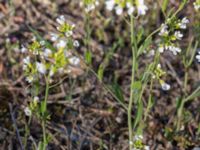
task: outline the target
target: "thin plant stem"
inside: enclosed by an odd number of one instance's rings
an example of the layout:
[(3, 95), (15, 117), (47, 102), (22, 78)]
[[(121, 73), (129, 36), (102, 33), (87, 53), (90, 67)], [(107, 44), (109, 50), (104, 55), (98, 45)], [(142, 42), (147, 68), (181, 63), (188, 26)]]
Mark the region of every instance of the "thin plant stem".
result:
[[(194, 97), (198, 97), (196, 96), (194, 96), (198, 93), (200, 93), (200, 86), (197, 86), (199, 87), (195, 90), (194, 91), (194, 92), (184, 99), (184, 102), (187, 102), (194, 99)], [(200, 94), (198, 94), (199, 96)]]
[(145, 112), (144, 119), (145, 122), (147, 118), (147, 116), (148, 115), (151, 105), (152, 94), (153, 84), (153, 78), (151, 78), (150, 85), (150, 91), (148, 101), (147, 108)]
[(43, 150), (46, 150), (47, 139), (46, 136), (46, 126), (45, 128), (46, 124), (46, 118), (45, 114), (46, 116), (45, 112), (47, 111), (47, 103), (49, 92), (49, 77), (45, 77), (46, 84), (45, 93), (44, 106), (44, 110), (45, 110), (42, 115), (43, 115), (42, 118), (42, 123), (43, 137)]
[[(119, 103), (119, 105), (120, 103), (122, 107), (126, 110), (128, 110), (127, 106), (115, 95), (109, 87), (107, 87), (107, 85), (103, 82), (99, 80), (99, 81), (105, 90), (113, 96)], [(88, 70), (89, 70), (94, 74), (97, 79), (98, 79), (98, 75), (97, 74), (93, 69), (88, 66), (86, 66)]]
[(42, 124), (43, 136), (43, 142), (42, 149), (45, 150), (46, 150), (46, 131), (45, 127), (46, 121), (44, 120), (42, 120)]
[(187, 89), (188, 77), (188, 69), (186, 67), (185, 71), (184, 82), (184, 94), (186, 97), (187, 93)]
[(184, 99), (187, 97), (187, 90), (188, 76), (188, 70), (186, 66), (185, 68), (184, 83), (184, 88), (183, 89), (184, 93), (184, 97), (181, 101), (180, 108), (179, 107), (177, 114), (178, 112), (177, 116), (178, 115), (177, 121), (177, 125), (176, 129), (178, 132), (181, 126), (182, 115), (185, 103)]
[(129, 145), (129, 149), (132, 150), (133, 144), (132, 146), (133, 137), (132, 120), (131, 115), (132, 117), (132, 111), (134, 99), (133, 98), (134, 94), (133, 96), (133, 88), (135, 79), (135, 75), (136, 61), (136, 55), (137, 47), (137, 43), (135, 35), (134, 26), (134, 19), (132, 15), (131, 17), (131, 39), (132, 55), (132, 72), (131, 79), (130, 96), (128, 110), (128, 122), (129, 136), (129, 140), (130, 144)]

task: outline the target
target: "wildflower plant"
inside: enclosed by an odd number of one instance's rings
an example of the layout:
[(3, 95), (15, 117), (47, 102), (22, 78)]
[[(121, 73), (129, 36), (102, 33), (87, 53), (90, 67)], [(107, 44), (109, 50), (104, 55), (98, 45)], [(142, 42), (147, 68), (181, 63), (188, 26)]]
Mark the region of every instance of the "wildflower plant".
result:
[[(130, 26), (130, 38), (132, 50), (132, 72), (130, 89), (130, 93), (129, 104), (127, 110), (128, 118), (129, 134), (129, 138), (130, 144), (129, 146), (130, 150), (135, 149), (133, 148), (143, 149), (141, 142), (136, 142), (137, 145), (133, 145), (134, 141), (133, 135), (137, 133), (138, 130), (143, 130), (142, 123), (143, 125), (143, 106), (142, 97), (144, 90), (147, 86), (150, 81), (150, 91), (152, 91), (154, 81), (158, 80), (163, 90), (167, 92), (172, 87), (161, 78), (166, 75), (166, 71), (161, 68), (160, 61), (160, 57), (162, 53), (166, 50), (171, 51), (173, 55), (181, 54), (182, 50), (179, 46), (179, 41), (181, 41), (184, 35), (181, 31), (186, 29), (189, 21), (185, 16), (181, 19), (177, 19), (177, 14), (181, 11), (187, 2), (187, 0), (183, 1), (175, 12), (169, 14), (166, 18), (165, 22), (161, 26), (161, 27), (152, 32), (150, 35), (149, 34), (140, 47), (138, 44), (138, 39), (136, 35), (137, 31), (135, 27), (135, 22), (137, 22), (138, 17), (134, 16), (140, 16), (145, 15), (148, 9), (143, 0), (139, 1), (113, 0), (108, 0), (105, 2), (107, 10), (115, 10), (117, 15), (122, 15), (123, 11), (127, 10), (130, 17), (130, 22), (128, 23)], [(159, 36), (159, 43), (155, 43), (158, 45), (158, 49), (153, 54), (153, 62), (147, 65), (142, 77), (136, 77), (136, 70), (138, 70), (139, 58), (144, 51), (149, 48), (151, 44), (155, 44), (150, 40), (157, 32)], [(147, 109), (144, 115), (144, 120), (145, 120), (151, 106), (152, 106), (151, 93), (150, 93), (148, 101)], [(136, 106), (136, 115), (134, 120), (131, 119), (132, 114), (133, 104), (137, 105)], [(134, 14), (134, 10), (137, 10), (136, 15)]]
[(200, 10), (200, 0), (196, 0), (193, 4), (196, 11)]
[(117, 15), (121, 15), (125, 9), (127, 11), (128, 15), (132, 15), (134, 12), (136, 8), (137, 10), (137, 14), (138, 16), (143, 15), (145, 15), (147, 10), (148, 10), (147, 6), (144, 4), (144, 0), (135, 0), (137, 1), (131, 0), (106, 0), (105, 4), (107, 9), (108, 10), (110, 11), (115, 10), (115, 11)]
[(85, 12), (88, 13), (92, 11), (99, 5), (99, 1), (97, 0), (83, 0), (80, 2), (80, 6), (84, 8)]
[(46, 134), (45, 126), (46, 122), (50, 117), (47, 110), (47, 101), (49, 93), (50, 85), (52, 83), (53, 77), (57, 74), (61, 75), (62, 74), (70, 74), (73, 68), (74, 67), (78, 67), (80, 64), (80, 59), (72, 54), (72, 50), (77, 48), (79, 46), (79, 42), (73, 38), (73, 31), (76, 25), (67, 23), (64, 16), (60, 16), (55, 20), (58, 24), (57, 29), (57, 33), (50, 33), (52, 45), (48, 45), (48, 41), (42, 40), (35, 38), (26, 48), (23, 46), (21, 51), (27, 55), (23, 60), (23, 69), (26, 76), (26, 81), (32, 85), (39, 84), (44, 80), (46, 85), (45, 95), (44, 100), (39, 101), (37, 94), (30, 103), (28, 108), (27, 106), (24, 110), (27, 116), (32, 116), (34, 111), (41, 120), (42, 122), (43, 134), (43, 140), (40, 146), (41, 149), (45, 149), (49, 141), (47, 140), (49, 139)]
[(167, 19), (166, 23), (165, 23), (161, 25), (161, 29), (159, 33), (159, 34), (162, 38), (162, 42), (160, 43), (159, 52), (162, 53), (165, 51), (163, 50), (168, 50), (172, 52), (175, 56), (176, 55), (181, 52), (181, 50), (178, 45), (177, 42), (177, 41), (182, 39), (183, 35), (180, 30), (182, 29), (186, 29), (187, 25), (189, 22), (189, 21), (186, 17), (181, 20), (180, 19), (176, 19), (176, 17), (171, 17), (173, 18)]

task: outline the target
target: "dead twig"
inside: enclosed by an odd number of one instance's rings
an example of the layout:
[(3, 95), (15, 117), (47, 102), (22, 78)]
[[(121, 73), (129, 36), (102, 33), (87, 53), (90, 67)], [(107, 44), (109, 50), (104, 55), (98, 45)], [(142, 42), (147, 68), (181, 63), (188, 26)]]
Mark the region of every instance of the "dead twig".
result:
[(23, 150), (24, 150), (21, 138), (18, 128), (16, 122), (14, 115), (13, 108), (11, 103), (9, 103), (9, 108), (11, 117), (14, 127), (16, 131), (16, 135), (20, 145), (20, 149)]

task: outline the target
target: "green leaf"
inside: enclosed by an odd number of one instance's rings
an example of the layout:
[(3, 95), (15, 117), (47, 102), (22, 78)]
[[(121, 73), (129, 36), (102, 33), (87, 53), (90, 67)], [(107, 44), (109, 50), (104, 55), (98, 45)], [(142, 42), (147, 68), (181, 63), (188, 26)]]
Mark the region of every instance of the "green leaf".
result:
[(124, 99), (123, 93), (120, 87), (117, 83), (115, 83), (111, 86), (112, 90), (118, 99), (123, 103), (125, 102)]
[(167, 8), (169, 1), (170, 0), (163, 0), (162, 7), (162, 11), (165, 12)]
[(198, 97), (200, 97), (200, 84), (197, 89), (192, 92), (194, 93), (190, 94), (186, 99), (183, 100), (186, 102), (190, 100), (192, 100)]
[(144, 51), (145, 50), (146, 50), (148, 46), (152, 43), (152, 38), (149, 38), (145, 40), (143, 44), (139, 47), (139, 49), (137, 53), (137, 57), (139, 57)]
[(45, 101), (42, 101), (40, 106), (40, 110), (41, 114), (44, 114), (46, 111), (46, 105)]
[(85, 54), (85, 59), (87, 64), (91, 64), (92, 60), (92, 54), (88, 49)]
[(104, 68), (103, 65), (100, 65), (98, 69), (98, 77), (100, 81), (102, 81), (104, 72)]
[(138, 104), (138, 107), (136, 117), (135, 119), (133, 128), (135, 129), (139, 122), (141, 121), (143, 113), (143, 104), (141, 100)]
[(144, 28), (142, 27), (140, 28), (139, 29), (139, 30), (137, 34), (137, 42), (139, 43), (141, 41), (142, 37), (144, 34)]
[(176, 98), (176, 109), (178, 110), (180, 108), (182, 101), (182, 99), (181, 98)]
[(137, 91), (141, 90), (142, 86), (142, 85), (141, 81), (135, 81), (132, 88), (134, 90), (132, 91)]
[(41, 140), (38, 145), (38, 149), (41, 150), (43, 150), (43, 145)]
[(198, 44), (198, 40), (195, 44), (194, 48), (190, 48), (191, 52), (191, 56), (189, 62), (187, 63), (187, 67), (191, 67), (190, 66), (192, 63), (194, 59), (196, 51), (197, 51), (197, 47), (199, 43)]

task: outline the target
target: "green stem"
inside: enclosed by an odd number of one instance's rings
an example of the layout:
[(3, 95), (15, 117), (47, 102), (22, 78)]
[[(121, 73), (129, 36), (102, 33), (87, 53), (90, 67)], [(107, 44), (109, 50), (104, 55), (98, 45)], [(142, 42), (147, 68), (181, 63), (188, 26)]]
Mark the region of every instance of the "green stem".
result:
[(147, 116), (148, 114), (152, 104), (152, 96), (153, 82), (153, 78), (151, 78), (150, 87), (150, 91), (148, 101), (147, 108), (145, 112), (144, 119), (145, 122), (147, 118)]
[[(86, 13), (85, 16), (86, 16), (84, 20), (84, 24), (86, 33), (85, 38), (85, 42), (84, 43), (87, 49), (86, 50), (85, 55), (84, 53), (85, 57), (87, 55), (91, 55), (92, 54), (90, 48), (90, 44), (89, 44), (91, 40), (91, 33), (90, 18), (90, 14)], [(90, 65), (92, 65), (91, 62), (92, 64), (91, 60), (86, 60), (89, 62), (86, 62)], [(87, 71), (87, 76), (88, 74), (88, 69)]]
[(188, 76), (188, 72), (186, 68), (185, 70), (184, 83), (184, 93), (185, 97), (187, 94), (187, 90)]
[(44, 106), (44, 110), (45, 110), (42, 115), (42, 123), (43, 137), (43, 150), (46, 150), (47, 141), (46, 134), (46, 126), (45, 128), (46, 124), (46, 118), (45, 114), (46, 116), (47, 107), (47, 103), (49, 92), (49, 77), (45, 77), (46, 85), (45, 93)]
[[(133, 89), (135, 77), (136, 60), (137, 43), (135, 35), (134, 26), (134, 20), (132, 15), (131, 18), (131, 39), (132, 55), (132, 72), (131, 79), (130, 96), (128, 110), (128, 121), (129, 137), (129, 142), (132, 143), (133, 141), (133, 136), (132, 121), (131, 117), (132, 115), (133, 101), (134, 103), (133, 94)], [(130, 143), (129, 148), (131, 150), (132, 150), (133, 145), (131, 144)]]
[(189, 69), (185, 68), (184, 83), (184, 87), (183, 91), (184, 93), (184, 97), (181, 101), (180, 108), (179, 108), (177, 113), (178, 117), (176, 130), (179, 131), (180, 130), (182, 117), (184, 107), (185, 103), (185, 99), (187, 95), (187, 90), (188, 76), (188, 70)]

